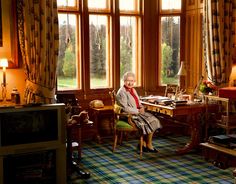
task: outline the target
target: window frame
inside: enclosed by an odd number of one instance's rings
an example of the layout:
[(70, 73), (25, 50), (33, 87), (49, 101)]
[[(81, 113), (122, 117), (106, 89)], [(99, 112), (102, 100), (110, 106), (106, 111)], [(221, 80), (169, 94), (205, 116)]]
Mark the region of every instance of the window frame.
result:
[(82, 70), (82, 56), (81, 38), (81, 13), (82, 15), (81, 7), (81, 3), (76, 0), (75, 7), (67, 6), (69, 7), (65, 6), (58, 7), (58, 14), (64, 14), (75, 15), (76, 17), (77, 24), (76, 27), (76, 36), (77, 40), (76, 51), (76, 56), (77, 60), (76, 67), (76, 74), (77, 82), (76, 80), (77, 86), (77, 88), (74, 88), (58, 89), (58, 85), (56, 85), (57, 91), (77, 91), (82, 89), (81, 80), (82, 82), (82, 74), (81, 76)]
[[(102, 9), (95, 9), (91, 8), (90, 10), (88, 7), (88, 22), (89, 20), (89, 16), (92, 15), (98, 15), (107, 16), (107, 23), (108, 21), (107, 27), (108, 31), (107, 29), (108, 36), (107, 34), (107, 43), (106, 50), (108, 51), (106, 55), (107, 58), (106, 63), (107, 61), (107, 66), (108, 68), (106, 69), (108, 82), (107, 87), (103, 87), (93, 88), (91, 86), (91, 79), (89, 75), (89, 90), (93, 90), (106, 89), (112, 88), (113, 84), (112, 83), (112, 69), (113, 63), (112, 58), (113, 52), (111, 47), (113, 38), (112, 37), (112, 31), (113, 33), (112, 26), (112, 16), (111, 5), (109, 2), (109, 0), (107, 0), (107, 6), (109, 6), (108, 8)], [(90, 67), (90, 52), (88, 57), (89, 59), (89, 69)], [(88, 72), (90, 76), (90, 68), (88, 71)], [(90, 31), (88, 28), (88, 32)], [(88, 48), (89, 50), (91, 49), (89, 48)]]
[[(158, 12), (158, 26), (160, 31), (161, 29), (161, 21), (162, 17), (170, 17), (179, 16), (180, 18), (180, 49), (179, 54), (180, 52), (180, 56), (179, 65), (181, 61), (184, 60), (184, 51), (183, 53), (184, 47), (184, 36), (185, 32), (184, 15), (184, 0), (181, 0), (181, 8), (180, 10), (176, 9), (164, 10), (161, 9), (162, 5), (161, 6), (162, 1), (160, 0), (158, 4), (159, 5)], [(161, 30), (158, 35), (158, 45), (159, 43), (158, 50), (159, 54), (160, 52), (158, 59), (158, 75), (158, 83), (161, 85), (163, 85), (162, 81), (161, 83), (162, 78), (161, 74), (162, 66), (162, 46), (161, 48), (162, 40)]]
[[(136, 19), (137, 24), (136, 27), (137, 32), (136, 35), (136, 42), (135, 44), (137, 45), (136, 50), (136, 55), (137, 53), (135, 72), (136, 80), (135, 87), (141, 88), (143, 85), (143, 74), (142, 70), (143, 66), (143, 18), (144, 0), (137, 0), (138, 2), (137, 1), (138, 10), (120, 10), (119, 13), (119, 18), (122, 17), (135, 17)], [(138, 43), (139, 42), (141, 43)], [(122, 79), (122, 76), (121, 77)]]

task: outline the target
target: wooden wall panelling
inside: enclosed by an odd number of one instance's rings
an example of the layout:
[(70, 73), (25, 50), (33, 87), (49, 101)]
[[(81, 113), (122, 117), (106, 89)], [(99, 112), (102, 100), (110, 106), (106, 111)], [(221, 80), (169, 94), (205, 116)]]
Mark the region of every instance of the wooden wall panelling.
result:
[(194, 77), (194, 87), (196, 86), (199, 80), (203, 74), (204, 63), (203, 60), (203, 29), (202, 24), (203, 18), (202, 9), (197, 9), (196, 11), (197, 15), (196, 14), (197, 18), (196, 30), (198, 31), (195, 31), (196, 37), (196, 61), (195, 65), (196, 63), (194, 70), (195, 68)]
[[(205, 72), (203, 58), (203, 27), (202, 28), (203, 22), (203, 0), (190, 1), (188, 0), (186, 2), (186, 10), (187, 8), (186, 15), (186, 28), (185, 49), (186, 47), (185, 54), (185, 58), (187, 65), (188, 79), (187, 83), (188, 91), (193, 91), (198, 82), (200, 78)], [(190, 72), (193, 71), (195, 72)]]
[(198, 0), (198, 8), (203, 8), (203, 0)]
[[(144, 1), (144, 8), (143, 27), (144, 32), (143, 39), (143, 66), (142, 64), (143, 72), (143, 81), (144, 93), (146, 94), (151, 93), (156, 91), (159, 84), (159, 77), (157, 76), (160, 76), (159, 71), (158, 64), (159, 50), (157, 41), (160, 33), (158, 25), (157, 26), (158, 1)], [(141, 95), (141, 91), (139, 91), (140, 96)]]
[(185, 54), (185, 59), (187, 66), (187, 79), (188, 77), (187, 83), (187, 87), (189, 90), (189, 91), (193, 90), (195, 81), (194, 76), (195, 78), (194, 73), (196, 72), (192, 72), (190, 71), (195, 71), (198, 55), (197, 50), (197, 40), (196, 36), (197, 24), (197, 15), (196, 10), (186, 11), (186, 28), (185, 49), (186, 47)]
[(199, 2), (196, 2), (201, 0), (186, 0), (186, 10), (190, 10), (198, 8), (197, 7), (197, 3)]

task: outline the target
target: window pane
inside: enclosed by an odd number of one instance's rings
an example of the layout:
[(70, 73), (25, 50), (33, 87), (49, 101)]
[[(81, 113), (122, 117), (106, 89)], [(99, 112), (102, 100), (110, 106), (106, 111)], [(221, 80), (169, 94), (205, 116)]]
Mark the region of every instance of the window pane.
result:
[(162, 0), (161, 3), (162, 7), (160, 8), (163, 10), (171, 10), (176, 9), (180, 10), (181, 8), (181, 0)]
[(109, 9), (109, 0), (88, 0), (88, 8), (91, 9)]
[(137, 77), (137, 72), (138, 66), (137, 68), (138, 63), (137, 46), (138, 46), (137, 27), (137, 18), (135, 17), (125, 16), (121, 16), (120, 19), (120, 76), (122, 80), (122, 78), (125, 72), (130, 71), (135, 72)]
[(102, 88), (109, 87), (109, 71), (108, 71), (111, 66), (109, 66), (109, 49), (108, 24), (108, 18), (107, 16), (97, 15), (89, 15), (90, 31), (90, 82), (91, 88)]
[(57, 0), (57, 6), (60, 7), (64, 7), (62, 6), (67, 7), (75, 7), (76, 5), (76, 0)]
[(180, 17), (178, 16), (175, 16), (171, 17), (162, 17), (161, 20), (161, 45), (162, 53), (161, 51), (162, 57), (161, 55), (162, 60), (161, 75), (161, 83), (163, 84), (167, 84), (169, 83), (174, 84), (178, 84), (178, 79), (177, 75), (179, 67), (180, 59)]
[(139, 9), (139, 0), (119, 0), (119, 7), (121, 11), (138, 11)]
[(70, 14), (60, 14), (58, 15), (59, 21), (59, 53), (58, 60), (57, 77), (58, 89), (66, 89), (77, 88), (79, 87), (77, 81), (78, 81), (77, 76), (78, 71), (77, 70), (77, 66), (78, 60), (76, 51), (78, 46), (76, 35), (77, 35), (76, 31), (77, 23), (76, 19), (76, 15)]

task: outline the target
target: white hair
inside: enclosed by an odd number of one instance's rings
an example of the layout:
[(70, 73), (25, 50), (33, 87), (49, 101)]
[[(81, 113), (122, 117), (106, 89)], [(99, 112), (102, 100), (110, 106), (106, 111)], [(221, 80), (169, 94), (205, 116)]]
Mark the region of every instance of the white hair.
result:
[(135, 80), (135, 74), (132, 72), (126, 72), (123, 76), (123, 81), (126, 81), (128, 77), (133, 77)]

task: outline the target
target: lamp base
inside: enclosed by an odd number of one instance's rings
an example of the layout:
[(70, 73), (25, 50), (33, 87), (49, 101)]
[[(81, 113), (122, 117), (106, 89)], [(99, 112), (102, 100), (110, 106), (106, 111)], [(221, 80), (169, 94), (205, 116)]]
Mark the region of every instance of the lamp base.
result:
[(186, 80), (185, 76), (181, 75), (179, 77), (179, 82), (180, 90), (185, 90), (186, 88)]
[(1, 87), (2, 85), (2, 101), (5, 102), (7, 101), (6, 95), (7, 97), (7, 91), (6, 84), (2, 84)]

